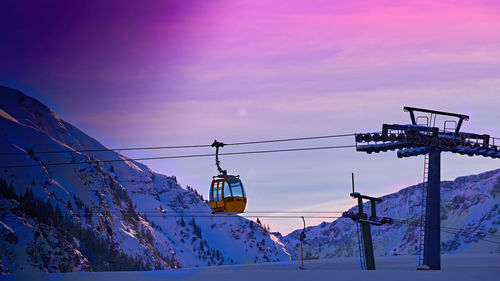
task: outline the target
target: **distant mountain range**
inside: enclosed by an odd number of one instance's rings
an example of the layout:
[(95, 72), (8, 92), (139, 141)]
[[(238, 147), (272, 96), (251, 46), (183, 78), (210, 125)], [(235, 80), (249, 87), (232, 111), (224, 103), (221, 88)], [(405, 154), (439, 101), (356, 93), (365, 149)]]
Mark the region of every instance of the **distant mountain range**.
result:
[[(283, 237), (278, 233), (271, 233), (261, 225), (240, 217), (222, 219), (212, 216), (207, 203), (194, 188), (180, 186), (173, 175), (167, 176), (153, 172), (148, 167), (117, 152), (109, 151), (99, 142), (65, 121), (40, 102), (14, 89), (0, 86), (0, 167), (12, 167), (0, 169), (0, 273), (9, 273), (26, 270), (38, 270), (46, 272), (136, 270), (151, 270), (224, 264), (282, 261), (300, 258), (298, 234), (303, 230), (297, 230)], [(500, 169), (499, 169), (442, 183), (442, 226), (443, 251), (449, 253), (500, 253)], [(376, 255), (414, 255), (418, 244), (418, 223), (420, 218), (422, 185), (418, 184), (382, 197), (383, 201), (377, 205), (377, 214), (395, 218), (395, 224), (372, 227)], [(305, 258), (312, 259), (353, 256), (357, 254), (356, 225), (348, 219), (343, 218), (306, 228)], [(39, 153), (64, 150), (67, 153)], [(63, 165), (50, 165), (50, 163), (67, 163)]]
[[(84, 150), (102, 150), (106, 148), (96, 140), (60, 118), (50, 109), (38, 101), (14, 89), (0, 86), (0, 153), (20, 153), (0, 156), (0, 167), (20, 165), (35, 165), (31, 167), (1, 168), (0, 176), (0, 272), (6, 273), (35, 268), (47, 272), (133, 270), (146, 270), (255, 262), (282, 261), (290, 258), (280, 241), (261, 226), (244, 218), (232, 218), (222, 219), (212, 217), (207, 202), (192, 188), (182, 188), (177, 182), (175, 176), (167, 176), (153, 172), (143, 164), (133, 161), (101, 162), (101, 160), (126, 160), (124, 155), (111, 151), (76, 152)], [(36, 153), (45, 151), (67, 151), (67, 153), (47, 154)], [(84, 164), (50, 165), (46, 163), (74, 163), (88, 162)]]
[[(441, 186), (441, 229), (442, 249), (443, 253), (500, 253), (500, 169), (475, 175), (460, 177), (452, 181), (442, 181)], [(377, 204), (377, 215), (395, 218), (395, 223), (378, 226), (371, 226), (375, 255), (412, 255), (417, 254), (419, 238), (422, 196), (422, 183), (382, 197), (383, 201)], [(305, 257), (313, 259), (340, 257), (348, 257), (358, 255), (358, 246), (355, 223), (345, 217), (330, 223), (324, 223), (306, 229), (306, 240), (304, 241)], [(297, 230), (281, 238), (287, 249), (295, 259), (300, 258), (300, 245), (299, 236), (302, 230)], [(371, 204), (367, 203), (365, 207), (365, 212), (369, 212)], [(352, 211), (357, 212), (357, 207), (352, 207)]]

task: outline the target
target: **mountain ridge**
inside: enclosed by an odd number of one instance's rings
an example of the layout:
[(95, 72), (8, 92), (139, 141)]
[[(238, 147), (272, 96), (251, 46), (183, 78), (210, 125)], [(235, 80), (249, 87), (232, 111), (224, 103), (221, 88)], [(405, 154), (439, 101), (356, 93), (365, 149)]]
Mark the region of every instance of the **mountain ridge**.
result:
[[(3, 192), (2, 204), (12, 208), (1, 208), (0, 243), (3, 250), (0, 254), (2, 267), (6, 273), (31, 268), (48, 272), (102, 270), (159, 269), (253, 262), (278, 261), (290, 259), (282, 245), (276, 242), (274, 236), (258, 225), (241, 217), (223, 219), (216, 217), (199, 217), (197, 213), (211, 214), (208, 205), (193, 189), (188, 190), (181, 187), (174, 176), (167, 176), (154, 172), (141, 163), (127, 159), (124, 155), (113, 151), (95, 152), (78, 152), (84, 150), (102, 150), (106, 148), (96, 140), (62, 119), (39, 101), (11, 88), (0, 87), (1, 106), (0, 125), (3, 129), (0, 135), (0, 150), (4, 153), (22, 153), (0, 158), (0, 166), (35, 165), (23, 168), (5, 168), (0, 171), (0, 178), (4, 182), (2, 191), (12, 188), (13, 192)], [(47, 220), (36, 212), (29, 212), (26, 201), (49, 210), (55, 214), (64, 214), (62, 219)], [(38, 151), (67, 151), (67, 153), (47, 154), (37, 154)], [(46, 165), (46, 163), (75, 163), (71, 165)], [(86, 267), (81, 267), (74, 260), (85, 261)], [(9, 229), (13, 230), (18, 239), (6, 239), (13, 234)], [(110, 245), (107, 250), (97, 247), (106, 244)], [(48, 255), (62, 258), (58, 260), (48, 259)], [(34, 236), (39, 233), (35, 251)], [(99, 160), (118, 160), (110, 164)], [(94, 249), (88, 249), (82, 249), (82, 243)], [(70, 230), (69, 225), (81, 230), (76, 231)], [(117, 262), (123, 256), (123, 265)], [(61, 252), (61, 246), (67, 250)]]
[[(461, 176), (452, 181), (441, 181), (441, 222), (442, 252), (447, 253), (472, 253), (479, 252), (500, 253), (500, 183), (500, 168), (475, 175)], [(422, 184), (420, 183), (381, 197), (382, 202), (377, 203), (377, 215), (395, 218), (394, 224), (371, 227), (375, 255), (413, 255), (417, 254), (421, 204)], [(324, 222), (319, 225), (306, 228), (306, 238), (304, 242), (305, 256), (310, 259), (340, 257), (349, 257), (358, 255), (358, 251), (355, 224), (350, 219), (342, 218), (329, 223)], [(299, 248), (299, 237), (302, 230), (298, 229), (283, 237), (282, 241), (293, 258), (297, 259), (300, 255)], [(364, 204), (365, 211), (370, 211), (370, 202)], [(357, 206), (353, 206), (350, 211), (357, 211)]]

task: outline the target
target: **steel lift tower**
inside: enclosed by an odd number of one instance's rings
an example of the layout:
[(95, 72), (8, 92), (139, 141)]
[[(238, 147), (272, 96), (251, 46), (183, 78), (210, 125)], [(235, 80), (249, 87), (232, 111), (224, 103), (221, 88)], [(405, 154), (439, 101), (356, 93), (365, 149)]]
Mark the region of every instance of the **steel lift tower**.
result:
[[(424, 166), (424, 176), (422, 196), (422, 207), (420, 240), (419, 255), (419, 269), (441, 270), (440, 253), (440, 161), (441, 152), (446, 151), (471, 156), (480, 156), (495, 158), (500, 158), (500, 152), (498, 147), (495, 143), (495, 139), (486, 134), (467, 133), (460, 131), (463, 122), (470, 118), (466, 115), (404, 106), (404, 110), (410, 114), (411, 124), (383, 124), (382, 132), (355, 134), (356, 150), (364, 152), (369, 154), (397, 150), (397, 158), (425, 155)], [(435, 126), (437, 118), (452, 118), (455, 120), (445, 120), (442, 129)], [(422, 114), (416, 117), (416, 113)]]

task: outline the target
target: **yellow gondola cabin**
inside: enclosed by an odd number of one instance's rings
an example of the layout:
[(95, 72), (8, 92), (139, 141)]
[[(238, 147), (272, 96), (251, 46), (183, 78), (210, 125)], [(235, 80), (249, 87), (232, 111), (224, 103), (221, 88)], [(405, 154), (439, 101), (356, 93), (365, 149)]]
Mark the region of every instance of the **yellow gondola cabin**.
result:
[(241, 181), (238, 176), (228, 175), (221, 175), (214, 178), (211, 184), (209, 200), (209, 205), (213, 213), (240, 213), (244, 212), (246, 206), (247, 200), (243, 186)]

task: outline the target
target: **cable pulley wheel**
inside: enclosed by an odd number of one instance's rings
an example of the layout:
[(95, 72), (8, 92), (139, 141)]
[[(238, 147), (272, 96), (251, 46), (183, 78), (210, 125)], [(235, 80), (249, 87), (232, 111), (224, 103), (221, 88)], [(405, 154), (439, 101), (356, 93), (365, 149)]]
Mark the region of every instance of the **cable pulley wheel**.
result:
[(422, 142), (422, 137), (419, 135), (414, 135), (413, 138), (413, 143), (417, 145), (420, 145)]
[(427, 145), (429, 145), (430, 141), (430, 137), (428, 136), (424, 136), (422, 139), (422, 144)]
[(432, 137), (430, 141), (430, 145), (433, 147), (437, 147), (439, 144), (439, 139), (435, 137)]

